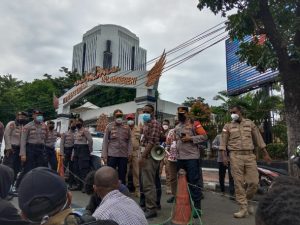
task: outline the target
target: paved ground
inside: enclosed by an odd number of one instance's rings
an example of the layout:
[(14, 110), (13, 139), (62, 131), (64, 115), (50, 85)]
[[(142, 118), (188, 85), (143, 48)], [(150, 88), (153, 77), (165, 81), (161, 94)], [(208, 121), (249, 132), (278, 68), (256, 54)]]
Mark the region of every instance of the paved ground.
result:
[[(236, 219), (231, 215), (239, 208), (235, 202), (224, 196), (220, 195), (220, 193), (209, 191), (205, 191), (205, 197), (202, 203), (203, 210), (204, 214), (202, 222), (205, 225), (255, 225), (254, 215), (250, 216), (244, 219)], [(158, 211), (159, 216), (157, 218), (149, 220), (149, 224), (160, 224), (170, 218), (172, 210), (172, 205), (165, 202), (170, 197), (163, 194), (161, 204), (162, 206), (162, 210)], [(83, 206), (87, 204), (88, 199), (86, 195), (85, 195), (80, 192), (73, 192), (73, 202), (77, 205)], [(200, 224), (199, 221), (195, 221), (195, 224)]]
[[(239, 209), (235, 201), (230, 200), (227, 196), (223, 196), (218, 192), (208, 190), (204, 192), (205, 199), (202, 202), (203, 214), (202, 223), (205, 225), (255, 225), (254, 215), (250, 216), (244, 219), (236, 219), (231, 215)], [(158, 217), (154, 219), (149, 219), (149, 224), (161, 224), (169, 218), (171, 217), (172, 208), (173, 204), (169, 204), (165, 201), (170, 197), (163, 192), (162, 198), (161, 202), (162, 210), (158, 211)], [(211, 169), (204, 169), (203, 172), (204, 181), (207, 187), (214, 189), (218, 181), (218, 175), (217, 170)], [(83, 207), (87, 205), (89, 198), (87, 195), (77, 191), (78, 192), (73, 192), (73, 203), (78, 206)], [(18, 206), (16, 197), (13, 201), (14, 205)], [(198, 220), (193, 224), (200, 224)], [(138, 203), (138, 199), (134, 198), (135, 199)], [(163, 189), (165, 188), (163, 185)]]

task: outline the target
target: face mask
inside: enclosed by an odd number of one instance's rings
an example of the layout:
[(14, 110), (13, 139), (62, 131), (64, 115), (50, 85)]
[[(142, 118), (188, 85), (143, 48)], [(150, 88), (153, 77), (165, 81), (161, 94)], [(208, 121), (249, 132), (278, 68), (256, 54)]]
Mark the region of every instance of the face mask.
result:
[(120, 118), (116, 118), (115, 122), (118, 124), (121, 124), (123, 121), (123, 119), (119, 117)]
[(237, 114), (231, 114), (231, 117), (233, 121), (237, 121), (239, 119), (239, 115)]
[(18, 118), (17, 123), (21, 125), (25, 125), (27, 122), (27, 120), (25, 119), (19, 119)]
[(71, 126), (71, 130), (75, 130), (76, 128), (76, 126)]
[(151, 119), (151, 115), (148, 113), (144, 113), (142, 119), (143, 117), (143, 121), (146, 122), (150, 121)]
[(49, 126), (49, 130), (53, 130), (54, 128), (54, 126)]
[(168, 125), (164, 125), (162, 126), (164, 130), (168, 130), (169, 126)]
[(81, 124), (76, 124), (76, 126), (78, 129), (82, 128), (83, 125)]
[(44, 119), (42, 115), (40, 115), (36, 117), (36, 121), (39, 122), (43, 122)]
[(130, 126), (134, 125), (134, 121), (133, 120), (129, 120), (128, 119), (127, 124)]
[(186, 116), (183, 114), (178, 114), (178, 119), (180, 122), (184, 122), (186, 120)]

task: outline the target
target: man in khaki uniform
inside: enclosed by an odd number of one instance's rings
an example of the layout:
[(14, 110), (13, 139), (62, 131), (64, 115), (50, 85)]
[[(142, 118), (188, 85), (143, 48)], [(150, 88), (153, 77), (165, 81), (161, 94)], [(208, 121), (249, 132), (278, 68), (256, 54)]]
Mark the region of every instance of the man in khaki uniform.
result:
[(16, 178), (21, 169), (21, 162), (19, 154), (20, 154), (20, 143), (22, 130), (24, 125), (28, 122), (27, 117), (27, 113), (23, 112), (18, 112), (16, 116), (16, 120), (14, 121), (10, 121), (7, 125), (4, 132), (5, 148), (5, 152), (4, 150), (5, 155), (4, 157), (3, 164), (4, 164), (10, 167), (14, 170), (14, 176), (16, 180)]
[(120, 109), (116, 109), (113, 114), (115, 121), (107, 125), (104, 136), (103, 140), (102, 155), (104, 163), (113, 168), (117, 169), (119, 177), (123, 184), (126, 184), (127, 164), (128, 160), (131, 156), (132, 147), (131, 138), (131, 131), (128, 125), (123, 125), (123, 113)]
[(135, 189), (135, 195), (136, 197), (140, 197), (139, 186), (140, 188), (139, 181), (139, 167), (138, 158), (140, 154), (140, 129), (136, 126), (135, 125), (135, 116), (134, 114), (130, 114), (126, 116), (128, 126), (130, 127), (131, 131), (131, 132), (132, 152), (131, 157), (128, 162), (128, 172), (131, 165), (132, 168), (133, 182)]
[(24, 172), (26, 173), (35, 168), (42, 166), (47, 167), (47, 156), (45, 150), (45, 142), (47, 135), (47, 127), (44, 121), (43, 113), (38, 110), (33, 110), (33, 121), (24, 126), (23, 130), (22, 130), (20, 146), (20, 151), (21, 161), (25, 163), (24, 166)]
[[(264, 159), (268, 162), (272, 161), (266, 150), (266, 146), (258, 129), (254, 123), (251, 120), (243, 118), (241, 114), (241, 106), (233, 106), (230, 110), (232, 122), (225, 124), (222, 132), (219, 149), (222, 153), (224, 165), (227, 166), (228, 162), (227, 156), (225, 152), (227, 147), (230, 153), (229, 155), (232, 175), (234, 180), (236, 199), (240, 206), (240, 212), (234, 213), (234, 217), (239, 218), (247, 217), (248, 213), (252, 214), (254, 211), (252, 206), (248, 206), (248, 200), (251, 200), (257, 191), (259, 179), (256, 161), (256, 157), (253, 151), (255, 146), (259, 147), (264, 153)], [(247, 190), (244, 189), (245, 182), (247, 185)]]
[(45, 147), (47, 155), (48, 162), (51, 168), (52, 169), (56, 171), (57, 171), (57, 166), (58, 164), (56, 156), (55, 147), (56, 142), (57, 138), (61, 136), (55, 129), (54, 131), (55, 123), (52, 121), (48, 121), (47, 124), (48, 131), (47, 136), (45, 143)]

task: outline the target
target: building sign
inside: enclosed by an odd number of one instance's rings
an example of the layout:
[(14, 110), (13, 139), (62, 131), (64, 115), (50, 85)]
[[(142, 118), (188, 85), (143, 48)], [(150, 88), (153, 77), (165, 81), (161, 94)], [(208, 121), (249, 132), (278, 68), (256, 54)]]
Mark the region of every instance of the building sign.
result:
[[(240, 94), (259, 87), (264, 84), (271, 82), (274, 82), (279, 73), (278, 71), (274, 71), (270, 69), (263, 73), (258, 72), (255, 67), (250, 66), (245, 62), (239, 62), (239, 56), (236, 54), (239, 49), (240, 43), (238, 40), (234, 40), (226, 39), (226, 60), (227, 82), (227, 91), (229, 95), (235, 95)], [(265, 36), (258, 39), (258, 44), (263, 44), (265, 40)], [(247, 36), (244, 40), (246, 42), (252, 41), (253, 38), (251, 36)]]
[(67, 96), (63, 98), (63, 103), (66, 103), (75, 96), (80, 93), (85, 89), (88, 87), (87, 83), (83, 83), (79, 84), (77, 88), (73, 91), (70, 92)]
[(93, 72), (85, 74), (84, 78), (80, 80), (76, 81), (74, 85), (76, 86), (86, 82), (92, 81), (97, 79), (105, 77), (113, 73), (119, 72), (120, 70), (120, 68), (118, 67), (113, 67), (110, 69), (104, 69), (100, 67), (96, 67), (95, 70), (95, 72)]

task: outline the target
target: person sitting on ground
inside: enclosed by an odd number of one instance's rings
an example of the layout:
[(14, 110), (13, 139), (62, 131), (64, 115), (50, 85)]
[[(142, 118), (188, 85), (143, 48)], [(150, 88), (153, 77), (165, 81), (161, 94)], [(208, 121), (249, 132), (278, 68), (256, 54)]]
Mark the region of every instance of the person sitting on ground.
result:
[(148, 224), (143, 211), (137, 204), (135, 201), (124, 195), (118, 190), (120, 185), (117, 171), (111, 167), (105, 166), (96, 171), (94, 183), (94, 189), (98, 196), (102, 199), (101, 203), (92, 216), (98, 220), (105, 219), (109, 219), (115, 221), (120, 224), (125, 225), (144, 225)]
[[(35, 224), (52, 225), (59, 225), (64, 224), (65, 219), (72, 211), (70, 207), (72, 197), (70, 192), (67, 191), (67, 186), (63, 179), (54, 171), (48, 168), (44, 167), (39, 167), (32, 170), (26, 174), (21, 183), (19, 189), (19, 207), (21, 210), (21, 215), (26, 219), (31, 222)], [(76, 224), (76, 221), (74, 217), (68, 217), (68, 222)]]
[(274, 182), (266, 195), (262, 199), (259, 203), (257, 208), (255, 220), (256, 220), (256, 225), (281, 225), (285, 224), (292, 225), (300, 225), (300, 180), (295, 178), (284, 176), (279, 176)]
[(0, 165), (0, 224), (3, 225), (29, 225), (29, 222), (26, 221), (22, 219), (17, 210), (10, 202), (6, 200), (7, 197), (14, 180), (14, 171), (10, 168), (9, 167), (4, 165)]
[[(86, 194), (90, 196), (90, 199), (88, 204), (86, 207), (87, 212), (85, 213), (92, 215), (100, 204), (102, 199), (95, 193), (93, 188), (94, 182), (94, 178), (96, 171), (94, 170), (95, 171), (91, 171), (87, 176), (85, 180), (85, 186)], [(127, 187), (124, 185), (120, 183), (119, 190), (120, 192), (129, 197), (130, 195), (130, 193)]]

